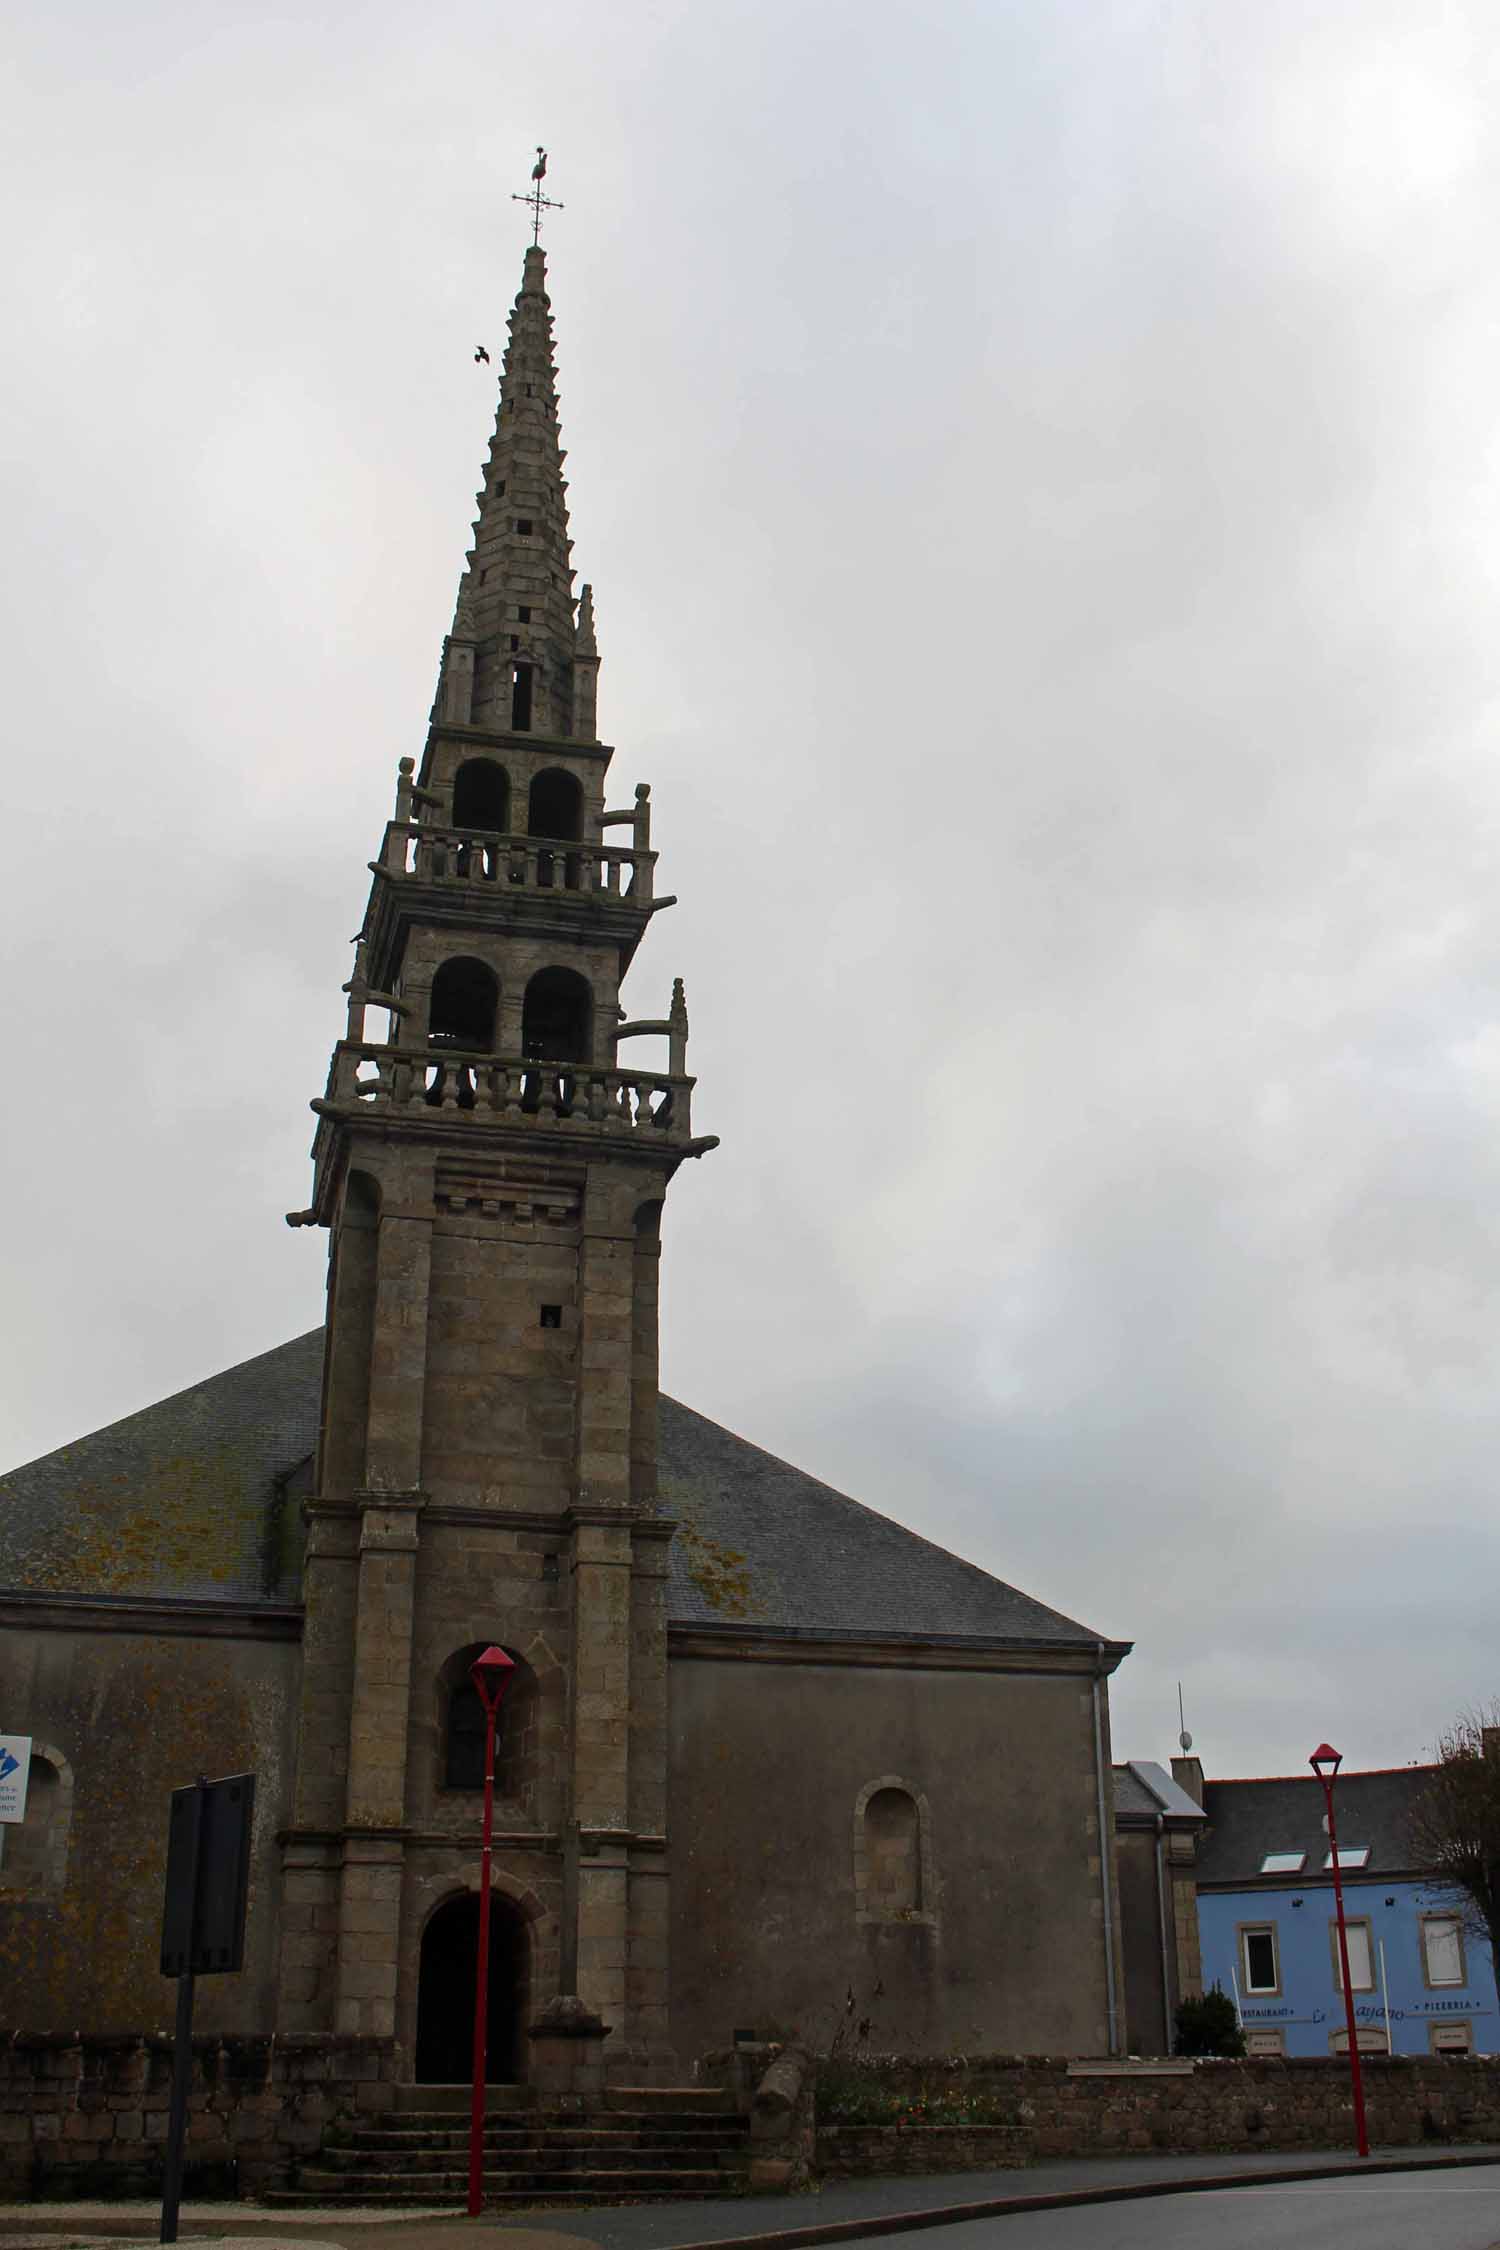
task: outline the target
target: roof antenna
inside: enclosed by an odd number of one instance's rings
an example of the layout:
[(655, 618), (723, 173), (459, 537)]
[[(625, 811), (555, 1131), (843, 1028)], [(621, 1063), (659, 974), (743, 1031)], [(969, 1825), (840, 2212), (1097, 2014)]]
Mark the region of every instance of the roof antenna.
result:
[(1182, 1682), (1178, 1682), (1179, 1719), (1180, 1729), (1178, 1740), (1181, 1752), (1185, 1755), (1191, 1752), (1193, 1746), (1192, 1737), (1185, 1725)]

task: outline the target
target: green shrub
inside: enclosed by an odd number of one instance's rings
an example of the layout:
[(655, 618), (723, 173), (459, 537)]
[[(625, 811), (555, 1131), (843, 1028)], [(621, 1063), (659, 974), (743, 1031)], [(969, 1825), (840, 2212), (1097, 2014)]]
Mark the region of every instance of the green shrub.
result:
[(1200, 1997), (1183, 1999), (1176, 2010), (1174, 2051), (1181, 2056), (1243, 2057), (1246, 2052), (1246, 2043), (1233, 2000), (1216, 1984)]
[(817, 2115), (820, 2123), (879, 2124), (894, 2122), (903, 2103), (901, 2095), (885, 2076), (860, 2062), (840, 2057), (829, 2057), (819, 2067), (816, 2086)]
[(952, 2080), (952, 2074), (937, 2070), (934, 2082), (923, 2079), (914, 2084), (908, 2069), (886, 2070), (877, 2061), (831, 2056), (820, 2064), (816, 2087), (817, 2118), (820, 2124), (932, 2126), (989, 2125), (1014, 2122), (1014, 2097), (995, 2087)]

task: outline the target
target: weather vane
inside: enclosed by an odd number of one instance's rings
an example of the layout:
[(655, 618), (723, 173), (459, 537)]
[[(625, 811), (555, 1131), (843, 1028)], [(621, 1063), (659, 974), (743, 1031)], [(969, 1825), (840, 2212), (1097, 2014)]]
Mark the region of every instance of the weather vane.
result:
[(512, 196), (512, 200), (521, 201), (531, 209), (533, 217), (533, 243), (538, 244), (543, 211), (564, 208), (562, 204), (546, 196), (541, 189), (547, 170), (547, 152), (538, 144), (536, 162), (531, 172), (532, 186), (529, 192)]

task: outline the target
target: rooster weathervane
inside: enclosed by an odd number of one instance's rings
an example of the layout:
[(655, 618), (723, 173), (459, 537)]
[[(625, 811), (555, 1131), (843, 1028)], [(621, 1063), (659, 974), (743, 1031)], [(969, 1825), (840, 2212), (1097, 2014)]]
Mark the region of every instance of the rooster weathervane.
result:
[(511, 199), (522, 202), (530, 208), (533, 218), (533, 243), (538, 245), (543, 211), (564, 208), (562, 204), (543, 194), (542, 184), (547, 172), (547, 153), (544, 147), (537, 145), (536, 160), (531, 173), (532, 187), (526, 194), (514, 194)]

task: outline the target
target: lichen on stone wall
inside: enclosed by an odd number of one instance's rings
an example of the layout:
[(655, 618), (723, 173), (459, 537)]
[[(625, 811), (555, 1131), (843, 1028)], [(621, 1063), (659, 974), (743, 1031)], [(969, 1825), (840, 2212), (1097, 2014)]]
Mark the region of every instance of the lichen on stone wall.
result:
[[(261, 1781), (254, 1891), (263, 1879), (269, 1838), (282, 1792), (279, 1758), (286, 1727), (285, 1705), (265, 1662), (227, 1640), (157, 1642), (131, 1635), (86, 1636), (73, 1643), (67, 1678), (56, 1665), (49, 1693), (48, 1732), (65, 1746), (78, 1775), (64, 1891), (57, 1897), (0, 1896), (0, 1991), (11, 2001), (6, 2020), (36, 2031), (155, 2031), (170, 2021), (171, 1989), (158, 1973), (157, 1946), (171, 1792), (199, 1774), (258, 1770)], [(218, 2013), (256, 2012), (255, 1969), (248, 1976), (211, 1981), (203, 1996), (205, 2029)], [(270, 1960), (270, 1928), (252, 1904), (251, 1945), (263, 1987)]]
[(689, 1579), (704, 1599), (723, 1618), (736, 1620), (751, 1619), (764, 1613), (762, 1604), (755, 1597), (747, 1555), (705, 1535), (685, 1516), (679, 1521), (676, 1537), (681, 1547)]
[(144, 1476), (123, 1470), (111, 1479), (80, 1484), (70, 1495), (66, 1535), (34, 1549), (23, 1583), (32, 1591), (105, 1593), (218, 1591), (257, 1578), (256, 1556), (271, 1495), (256, 1489), (256, 1479), (231, 1445), (155, 1458)]

